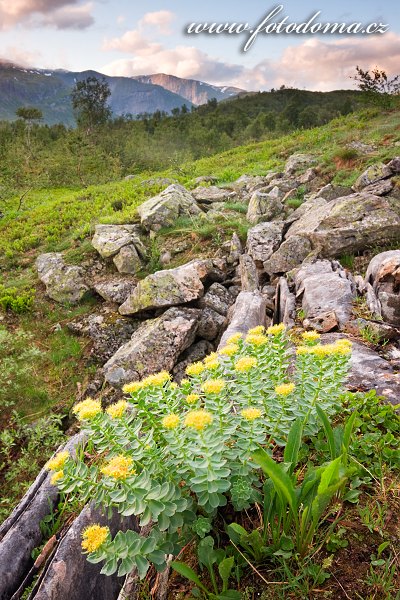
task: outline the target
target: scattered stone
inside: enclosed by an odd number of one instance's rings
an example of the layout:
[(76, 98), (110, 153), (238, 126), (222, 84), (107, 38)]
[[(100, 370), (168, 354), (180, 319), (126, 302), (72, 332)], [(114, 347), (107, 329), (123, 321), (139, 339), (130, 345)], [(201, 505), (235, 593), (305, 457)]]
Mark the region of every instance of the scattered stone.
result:
[(313, 168), (309, 168), (298, 178), (298, 182), (303, 185), (309, 183), (314, 180), (317, 176), (317, 172)]
[(283, 229), (283, 222), (275, 222), (273, 223), (261, 223), (252, 228), (248, 231), (247, 242), (247, 252), (254, 260), (257, 266), (262, 267), (264, 262), (267, 261), (278, 248), (282, 241)]
[(246, 218), (252, 224), (257, 224), (261, 222), (266, 222), (271, 220), (279, 215), (281, 215), (284, 209), (281, 199), (284, 195), (276, 185), (269, 193), (264, 193), (259, 190), (253, 193), (250, 200)]
[(383, 196), (388, 194), (393, 190), (394, 185), (391, 179), (384, 180), (378, 181), (367, 186), (363, 188), (363, 191), (373, 194), (377, 196)]
[(295, 174), (296, 172), (307, 168), (312, 166), (316, 164), (316, 160), (313, 156), (305, 154), (297, 153), (290, 156), (286, 163), (285, 168), (285, 173), (291, 175)]
[(204, 183), (206, 183), (215, 184), (218, 180), (218, 179), (212, 176), (199, 176), (201, 177), (197, 177), (194, 181), (195, 184), (200, 185)]
[(391, 171), (394, 174), (399, 174), (400, 172), (400, 156), (397, 156), (390, 161), (387, 166)]
[(163, 227), (172, 226), (180, 216), (192, 216), (200, 214), (202, 212), (192, 195), (182, 185), (174, 184), (168, 187), (158, 195), (146, 201), (136, 209), (141, 219), (141, 225), (148, 230), (157, 231)]
[(234, 302), (234, 300), (227, 289), (219, 283), (213, 283), (208, 290), (204, 296), (198, 301), (197, 305), (201, 308), (210, 308), (212, 309), (221, 315), (226, 316), (229, 308)]
[(231, 239), (228, 258), (228, 265), (237, 265), (243, 252), (242, 244), (236, 232), (234, 232)]
[(360, 141), (354, 140), (348, 144), (348, 147), (355, 150), (359, 153), (365, 155), (367, 155), (373, 153), (376, 149), (377, 148), (373, 145), (364, 143)]
[(204, 308), (202, 311), (200, 316), (197, 334), (199, 337), (209, 341), (215, 340), (220, 334), (224, 327), (226, 321), (226, 317), (220, 314), (214, 310), (210, 308)]
[(143, 265), (135, 246), (133, 244), (122, 247), (118, 254), (113, 257), (113, 261), (119, 273), (124, 274), (129, 274), (134, 275), (140, 271)]
[(278, 249), (271, 255), (269, 259), (264, 262), (264, 270), (271, 276), (277, 274), (282, 274), (286, 273), (302, 263), (305, 258), (311, 253), (312, 249), (311, 242), (306, 237), (293, 235), (282, 243)]
[(371, 291), (370, 296), (367, 300), (369, 307), (375, 309), (374, 312), (384, 318), (384, 320), (393, 325), (400, 326), (400, 250), (391, 250), (376, 255), (371, 261), (368, 267), (365, 279), (366, 283), (371, 285), (377, 303), (375, 303)]
[(364, 188), (376, 182), (387, 178), (393, 175), (393, 172), (391, 168), (383, 163), (377, 163), (367, 168), (368, 169), (361, 174), (353, 186), (355, 191), (360, 191)]
[(181, 356), (179, 357), (179, 361), (175, 367), (172, 372), (173, 378), (179, 384), (184, 377), (185, 379), (185, 370), (188, 365), (192, 363), (197, 362), (202, 360), (214, 350), (214, 347), (209, 341), (203, 340), (194, 344), (189, 348), (183, 352)]
[(103, 367), (106, 382), (116, 387), (120, 387), (129, 382), (138, 380), (151, 374), (164, 370), (171, 371), (175, 365), (180, 354), (194, 343), (201, 314), (200, 309), (176, 308), (169, 308), (161, 317), (147, 321), (141, 325), (133, 335), (131, 340), (122, 346)]
[(214, 186), (210, 186), (206, 187), (199, 187), (191, 191), (192, 195), (197, 202), (202, 203), (208, 204), (215, 203), (223, 203), (234, 200), (236, 197), (236, 192)]
[(92, 242), (93, 247), (96, 249), (103, 258), (109, 258), (115, 255), (125, 246), (132, 245), (144, 256), (145, 254), (145, 249), (140, 237), (140, 227), (137, 225), (116, 225), (101, 224), (96, 225), (95, 232)]
[(95, 291), (105, 300), (111, 303), (122, 304), (132, 292), (136, 285), (136, 282), (126, 278), (113, 278), (97, 282), (94, 286)]
[(62, 253), (49, 253), (39, 255), (36, 262), (39, 279), (46, 287), (46, 292), (49, 297), (59, 303), (68, 303), (75, 304), (80, 301), (89, 289), (85, 281), (85, 272), (81, 267), (66, 265)]

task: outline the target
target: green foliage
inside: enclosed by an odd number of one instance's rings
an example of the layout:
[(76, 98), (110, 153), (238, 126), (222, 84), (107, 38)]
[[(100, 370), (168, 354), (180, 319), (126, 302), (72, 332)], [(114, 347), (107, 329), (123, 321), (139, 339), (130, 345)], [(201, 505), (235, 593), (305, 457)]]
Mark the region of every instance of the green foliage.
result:
[(368, 100), (386, 108), (389, 108), (395, 105), (394, 97), (399, 95), (400, 91), (400, 75), (390, 78), (385, 70), (376, 67), (370, 71), (357, 66), (356, 69), (356, 75), (352, 77), (357, 83), (358, 88), (365, 94)]
[(104, 77), (100, 80), (90, 75), (86, 79), (76, 82), (71, 94), (72, 105), (76, 118), (79, 127), (89, 130), (104, 124), (111, 118), (111, 110), (107, 103), (108, 98), (111, 96), (111, 91), (109, 86)]
[(8, 288), (0, 284), (0, 306), (4, 311), (9, 310), (18, 314), (31, 310), (34, 301), (35, 293), (35, 289), (26, 290), (21, 292), (16, 289), (18, 288)]

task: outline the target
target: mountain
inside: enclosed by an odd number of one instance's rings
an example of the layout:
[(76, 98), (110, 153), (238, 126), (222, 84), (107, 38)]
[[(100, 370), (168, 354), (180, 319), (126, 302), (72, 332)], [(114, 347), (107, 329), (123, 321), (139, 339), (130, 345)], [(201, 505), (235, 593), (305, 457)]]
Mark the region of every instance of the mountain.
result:
[(126, 114), (137, 115), (143, 113), (153, 113), (158, 110), (168, 112), (185, 104), (190, 108), (192, 104), (187, 99), (160, 86), (149, 83), (143, 83), (132, 78), (104, 76), (96, 71), (72, 72), (61, 70), (49, 70), (25, 68), (8, 62), (0, 62), (0, 120), (15, 120), (15, 111), (22, 106), (31, 106), (39, 108), (43, 114), (43, 122), (47, 124), (62, 123), (69, 126), (75, 125), (70, 98), (70, 93), (76, 81), (83, 80), (90, 76), (100, 78), (104, 77), (111, 89), (110, 105), (115, 116)]
[(143, 83), (149, 83), (162, 86), (164, 88), (183, 97), (187, 100), (196, 105), (206, 104), (210, 100), (214, 98), (219, 101), (231, 98), (245, 91), (235, 87), (224, 87), (214, 86), (201, 81), (190, 79), (185, 79), (170, 75), (159, 73), (157, 74), (133, 77), (134, 79)]

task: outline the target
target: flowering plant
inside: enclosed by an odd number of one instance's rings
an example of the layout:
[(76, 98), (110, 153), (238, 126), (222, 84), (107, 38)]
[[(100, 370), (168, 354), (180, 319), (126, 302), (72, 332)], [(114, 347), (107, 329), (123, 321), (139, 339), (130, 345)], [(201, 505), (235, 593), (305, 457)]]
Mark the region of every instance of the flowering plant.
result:
[(274, 325), (266, 330), (262, 327), (254, 328), (244, 338), (240, 333), (232, 336), (223, 350), (187, 367), (187, 378), (178, 386), (165, 371), (125, 386), (123, 390), (127, 397), (103, 411), (99, 401), (88, 399), (75, 406), (75, 412), (87, 431), (96, 455), (90, 464), (62, 453), (47, 465), (53, 472), (53, 481), (63, 493), (74, 493), (82, 500), (94, 499), (95, 504), (125, 516), (137, 515), (141, 526), (152, 524), (151, 534), (144, 538), (134, 531), (118, 532), (113, 539), (108, 528), (93, 524), (84, 532), (82, 546), (91, 562), (104, 562), (102, 573), (124, 575), (136, 567), (143, 578), (151, 562), (161, 571), (165, 566), (165, 554), (178, 552), (180, 535), (186, 530), (196, 531), (196, 515), (212, 519), (219, 508), (230, 502), (237, 511), (245, 509), (261, 499), (262, 471), (252, 457), (261, 445), (270, 456), (275, 446), (286, 446), (293, 423), (301, 423), (302, 435), (314, 435), (319, 429), (318, 410), (332, 416), (340, 406), (340, 397), (351, 351), (349, 342), (340, 340), (334, 344), (320, 345), (318, 333), (310, 332), (303, 333), (303, 342), (294, 353), (284, 325)]

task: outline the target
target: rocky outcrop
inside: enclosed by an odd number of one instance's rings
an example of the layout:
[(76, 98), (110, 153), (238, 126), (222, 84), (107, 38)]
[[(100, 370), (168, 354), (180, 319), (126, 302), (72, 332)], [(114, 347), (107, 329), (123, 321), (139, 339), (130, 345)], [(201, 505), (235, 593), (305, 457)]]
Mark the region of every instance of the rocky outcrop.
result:
[(138, 207), (137, 211), (141, 219), (141, 223), (144, 228), (148, 230), (157, 231), (162, 228), (173, 225), (178, 218), (182, 216), (192, 216), (200, 214), (202, 212), (193, 196), (182, 186), (177, 184), (173, 184), (168, 187), (158, 195), (146, 201)]
[(283, 205), (281, 201), (284, 195), (280, 190), (278, 186), (275, 186), (270, 192), (266, 193), (261, 190), (254, 192), (250, 199), (247, 214), (247, 220), (252, 224), (256, 224), (262, 222), (267, 222), (278, 216), (282, 216), (284, 209)]
[(159, 271), (140, 281), (134, 291), (124, 303), (120, 306), (119, 311), (122, 315), (133, 315), (146, 310), (165, 307), (181, 305), (200, 298), (205, 294), (204, 282), (209, 278), (215, 279), (223, 278), (221, 261), (205, 260), (194, 260), (180, 267), (173, 269)]
[(62, 304), (66, 303), (75, 304), (80, 301), (89, 289), (85, 279), (85, 272), (81, 267), (68, 265), (65, 264), (64, 259), (61, 253), (49, 253), (42, 254), (37, 258), (36, 265), (40, 281), (44, 283), (46, 287), (46, 294), (52, 299)]
[(356, 181), (353, 188), (357, 191), (361, 191), (368, 186), (382, 180), (386, 179), (394, 174), (390, 166), (383, 163), (376, 163), (368, 168), (366, 171), (364, 171)]
[(368, 267), (365, 278), (366, 284), (370, 286), (368, 290), (367, 299), (370, 310), (391, 324), (400, 326), (400, 250), (391, 250), (377, 255), (372, 259)]
[(252, 228), (248, 231), (247, 242), (247, 252), (255, 262), (257, 266), (262, 267), (265, 263), (279, 247), (282, 241), (283, 229), (283, 222), (277, 223), (261, 223)]
[(201, 311), (197, 309), (175, 308), (169, 308), (161, 317), (147, 321), (141, 325), (133, 335), (131, 340), (119, 348), (115, 354), (104, 366), (104, 372), (105, 380), (112, 385), (119, 387), (129, 382), (138, 380), (152, 373), (162, 370), (172, 370), (175, 365), (180, 354), (194, 342), (198, 327)]
[(101, 224), (96, 226), (95, 230), (95, 234), (92, 240), (92, 245), (104, 259), (113, 258), (113, 261), (119, 272), (125, 274), (134, 274), (142, 268), (142, 262), (146, 256), (146, 250), (140, 236), (142, 230), (136, 225), (113, 225)]

